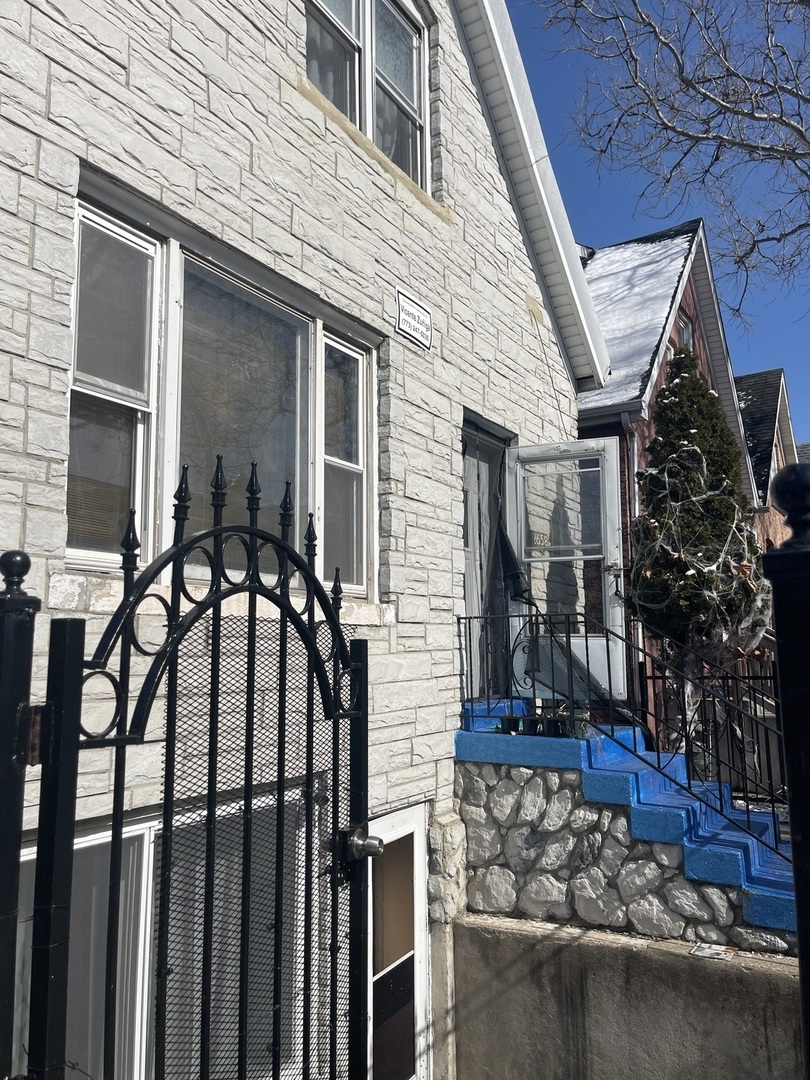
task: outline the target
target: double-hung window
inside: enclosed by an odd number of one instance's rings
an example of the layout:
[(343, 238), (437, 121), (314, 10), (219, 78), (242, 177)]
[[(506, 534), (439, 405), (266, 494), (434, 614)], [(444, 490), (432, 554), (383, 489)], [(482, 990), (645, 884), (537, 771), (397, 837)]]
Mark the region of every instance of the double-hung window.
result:
[(690, 317), (684, 313), (680, 313), (678, 319), (680, 347), (689, 349), (694, 352), (694, 328), (693, 323)]
[(145, 558), (171, 543), (171, 500), (182, 464), (188, 464), (192, 498), (187, 534), (211, 526), (210, 487), (218, 453), (223, 455), (228, 505), (225, 521), (245, 521), (245, 492), (252, 462), (257, 461), (262, 493), (261, 527), (278, 531), (278, 509), (287, 479), (292, 481), (295, 506), (294, 540), (300, 547), (308, 510), (314, 511), (322, 575), (329, 580), (339, 566), (343, 584), (357, 591), (366, 585), (367, 453), (369, 358), (367, 352), (330, 332), (323, 322), (279, 302), (258, 284), (188, 250), (174, 238), (152, 238), (88, 207), (78, 209), (79, 252), (68, 486), (68, 548), (72, 561), (116, 565), (129, 509), (134, 506)]
[(310, 81), (342, 112), (368, 135), (382, 151), (416, 183), (425, 186), (426, 178), (425, 138), (425, 30), (414, 8), (385, 0), (310, 0), (307, 9), (307, 75)]
[(152, 426), (154, 391), (154, 367), (152, 359), (156, 352), (158, 319), (157, 302), (161, 274), (159, 245), (112, 222), (82, 216), (79, 227), (73, 382), (70, 423), (70, 459), (68, 489), (68, 547), (73, 549), (106, 552), (118, 551), (130, 507), (142, 505)]

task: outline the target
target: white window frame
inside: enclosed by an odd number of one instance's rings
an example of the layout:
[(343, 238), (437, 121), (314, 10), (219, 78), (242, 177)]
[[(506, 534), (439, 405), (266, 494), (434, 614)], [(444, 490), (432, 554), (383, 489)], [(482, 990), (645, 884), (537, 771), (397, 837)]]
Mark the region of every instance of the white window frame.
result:
[[(355, 85), (354, 118), (348, 117), (375, 145), (375, 102), (378, 73), (376, 58), (375, 0), (353, 0), (358, 10), (357, 33), (353, 34), (338, 19), (323, 0), (307, 0), (307, 4), (355, 54)], [(419, 107), (415, 110), (380, 73), (380, 77), (391, 95), (405, 110), (416, 125), (419, 133), (419, 177), (412, 181), (425, 190), (430, 190), (430, 155), (428, 151), (429, 108), (429, 54), (429, 31), (424, 18), (412, 0), (382, 0), (417, 34), (419, 43), (419, 70), (417, 74), (417, 87)]]
[[(160, 242), (129, 226), (113, 216), (78, 202), (74, 216), (76, 258), (71, 318), (74, 329), (72, 363), (69, 382), (71, 401), (75, 393), (100, 401), (107, 401), (131, 410), (136, 416), (135, 435), (133, 446), (132, 502), (136, 513), (136, 530), (145, 537), (151, 536), (154, 525), (154, 502), (146, 496), (154, 482), (154, 471), (151, 464), (156, 460), (157, 425), (155, 408), (158, 391), (158, 366), (154, 359), (159, 355), (164, 265), (163, 250)], [(80, 231), (83, 223), (105, 232), (153, 258), (153, 277), (151, 303), (151, 315), (146, 400), (142, 402), (103, 385), (102, 380), (94, 380), (77, 372), (76, 353), (78, 344), (77, 323), (79, 297)], [(111, 570), (120, 568), (121, 556), (117, 553), (105, 553), (81, 547), (67, 547), (69, 563), (74, 567)]]
[[(363, 576), (361, 582), (342, 582), (345, 594), (373, 598), (373, 529), (369, 512), (374, 503), (372, 469), (375, 432), (374, 390), (375, 350), (330, 328), (321, 315), (311, 313), (305, 300), (300, 309), (274, 295), (273, 289), (230, 268), (227, 257), (212, 259), (171, 236), (159, 240), (86, 203), (79, 203), (76, 210), (77, 261), (79, 223), (85, 221), (155, 255), (153, 312), (148, 383), (148, 402), (141, 407), (102, 387), (85, 386), (76, 372), (75, 357), (71, 375), (71, 390), (138, 410), (138, 434), (134, 448), (133, 504), (136, 511), (136, 530), (140, 539), (139, 562), (143, 566), (173, 542), (173, 498), (180, 475), (179, 447), (182, 392), (183, 284), (187, 258), (309, 323), (310, 334), (308, 423), (308, 460), (299, 462), (297, 477), (307, 479), (309, 505), (302, 510), (312, 511), (318, 537), (316, 571), (328, 588), (333, 570), (324, 572), (324, 443), (323, 420), (325, 413), (324, 349), (327, 342), (358, 358), (360, 365), (359, 424), (360, 462), (355, 469), (363, 474), (362, 534), (358, 541)], [(69, 567), (91, 572), (120, 570), (121, 554), (69, 547), (65, 557)], [(294, 545), (300, 549), (307, 523), (299, 513), (294, 520)], [(263, 491), (263, 506), (272, 506), (280, 502), (283, 492)], [(196, 496), (206, 498), (210, 477), (205, 477), (200, 491), (200, 478), (194, 478)], [(76, 327), (78, 286), (74, 287), (73, 322)], [(342, 467), (355, 468), (351, 463), (339, 462)]]
[(694, 321), (689, 315), (682, 311), (678, 314), (679, 342), (679, 346), (683, 348), (688, 348), (693, 354), (695, 350), (694, 341)]
[[(149, 1027), (149, 1011), (151, 1003), (151, 945), (153, 933), (153, 885), (155, 878), (155, 841), (160, 829), (160, 822), (156, 820), (125, 825), (122, 831), (122, 838), (133, 837), (143, 837), (143, 845), (140, 861), (140, 916), (137, 923), (137, 943), (136, 1016), (133, 1062), (133, 1077), (145, 1077), (151, 1073), (147, 1060)], [(73, 851), (110, 843), (110, 829), (88, 832), (76, 837)], [(33, 863), (36, 858), (36, 847), (26, 847), (21, 853), (21, 863)]]
[[(361, 519), (362, 531), (357, 543), (367, 578), (370, 557), (369, 546), (369, 487), (368, 478), (369, 438), (365, 434), (369, 429), (369, 368), (364, 351), (354, 347), (325, 329), (320, 323), (316, 328), (314, 355), (314, 383), (316, 390), (311, 399), (323, 402), (323, 417), (330, 404), (325, 399), (325, 364), (326, 346), (332, 345), (356, 359), (358, 363), (358, 464), (329, 456), (325, 453), (325, 423), (321, 423), (319, 418), (311, 418), (311, 428), (315, 433), (314, 488), (319, 494), (317, 505), (317, 518), (323, 522), (325, 515), (324, 495), (325, 489), (325, 465), (328, 461), (344, 470), (353, 472), (364, 478), (361, 486), (363, 501)], [(321, 577), (326, 583), (330, 583), (334, 568), (324, 565)], [(319, 543), (320, 558), (324, 558), (325, 535)], [(349, 592), (357, 590), (357, 586), (349, 583), (344, 586)]]
[[(160, 869), (156, 859), (156, 843), (161, 833), (161, 819), (151, 818), (123, 825), (122, 838), (143, 837), (143, 845), (139, 863), (140, 880), (139, 917), (137, 924), (137, 968), (135, 1013), (135, 1035), (133, 1043), (132, 1077), (137, 1079), (152, 1076), (152, 1063), (148, 1060), (149, 1049), (150, 1010), (153, 1005), (152, 983), (154, 960), (153, 944), (154, 930), (154, 889)], [(300, 982), (300, 970), (296, 965), (296, 987), (294, 991), (295, 1019), (293, 1026), (293, 1044), (290, 1058), (282, 1061), (281, 1080), (296, 1080), (300, 1075), (302, 1044), (303, 988)], [(299, 859), (295, 867), (296, 886), (293, 913), (295, 942), (303, 947), (303, 929), (307, 914), (304, 906), (305, 890), (305, 859)], [(111, 843), (110, 828), (89, 831), (77, 836), (74, 842), (74, 850)], [(179, 813), (174, 822), (174, 832), (205, 820), (206, 810), (201, 809), (188, 813)], [(217, 817), (242, 816), (241, 804), (235, 803), (218, 809)], [(286, 811), (301, 805), (301, 794), (293, 789), (285, 792)], [(21, 863), (34, 862), (36, 858), (36, 847), (26, 847), (21, 853)], [(298, 828), (302, 830), (304, 825), (300, 822)]]

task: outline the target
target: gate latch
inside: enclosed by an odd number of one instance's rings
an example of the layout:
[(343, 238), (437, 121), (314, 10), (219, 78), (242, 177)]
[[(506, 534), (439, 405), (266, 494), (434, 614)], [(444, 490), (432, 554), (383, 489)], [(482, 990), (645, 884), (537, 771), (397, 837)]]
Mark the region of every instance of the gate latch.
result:
[(369, 836), (366, 824), (345, 830), (340, 831), (340, 859), (344, 862), (350, 862), (359, 860), (365, 857), (377, 857), (383, 854), (384, 848), (383, 840), (374, 836)]

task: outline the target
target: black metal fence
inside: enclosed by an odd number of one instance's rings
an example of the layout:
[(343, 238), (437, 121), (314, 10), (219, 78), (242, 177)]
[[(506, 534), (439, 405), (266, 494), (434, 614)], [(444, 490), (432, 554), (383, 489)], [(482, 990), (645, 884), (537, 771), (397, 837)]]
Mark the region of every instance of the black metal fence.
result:
[[(462, 724), (473, 729), (557, 737), (578, 737), (593, 726), (614, 739), (630, 725), (637, 729), (647, 763), (665, 773), (672, 753), (684, 753), (688, 764), (686, 782), (671, 781), (789, 860), (790, 848), (780, 837), (787, 814), (784, 751), (775, 686), (760, 675), (755, 682), (658, 638), (652, 638), (635, 624), (626, 635), (618, 634), (581, 615), (532, 613), (459, 619), (462, 681)], [(774, 842), (763, 841), (751, 816), (754, 811), (765, 811), (772, 817)]]
[[(6, 590), (0, 595), (0, 867), (0, 1074), (63, 1080), (67, 1066), (99, 1080), (122, 1080), (134, 1075), (254, 1078), (366, 1076), (366, 975), (367, 655), (365, 642), (348, 641), (338, 621), (342, 595), (338, 575), (329, 596), (315, 575), (316, 539), (310, 518), (302, 555), (290, 544), (292, 502), (287, 487), (277, 537), (258, 528), (259, 488), (254, 469), (248, 488), (245, 524), (225, 524), (225, 486), (220, 462), (211, 487), (212, 527), (186, 538), (190, 498), (185, 470), (176, 496), (174, 545), (136, 576), (138, 542), (132, 521), (123, 542), (123, 600), (86, 659), (84, 619), (52, 620), (47, 693), (38, 726), (29, 702), (34, 617), (40, 603), (23, 591), (30, 560), (20, 551), (0, 557)], [(111, 781), (96, 796), (104, 822), (103, 843), (75, 847), (79, 761), (86, 752), (111, 763)], [(25, 861), (20, 889), (22, 799), (27, 762), (42, 764), (35, 862)], [(140, 816), (128, 813), (139, 778), (154, 783), (141, 800)]]

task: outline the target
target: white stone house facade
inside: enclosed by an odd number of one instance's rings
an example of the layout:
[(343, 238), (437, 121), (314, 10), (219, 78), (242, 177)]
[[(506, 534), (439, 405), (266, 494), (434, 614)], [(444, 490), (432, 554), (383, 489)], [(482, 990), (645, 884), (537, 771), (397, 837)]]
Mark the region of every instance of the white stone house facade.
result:
[[(169, 509), (181, 461), (191, 459), (210, 475), (210, 453), (245, 450), (232, 424), (252, 430), (250, 453), (267, 453), (263, 498), (273, 507), (293, 472), (299, 536), (305, 511), (344, 570), (344, 618), (370, 639), (370, 809), (378, 830), (394, 838), (414, 832), (418, 903), (426, 909), (425, 833), (434, 844), (430, 982), (425, 929), (417, 1074), (427, 1075), (432, 1046), (434, 1076), (453, 1075), (452, 1048), (442, 1033), (452, 986), (451, 943), (445, 926), (461, 896), (453, 856), (461, 835), (453, 809), (453, 739), (460, 708), (456, 618), (464, 612), (462, 430), (466, 421), (520, 444), (558, 444), (577, 438), (576, 389), (601, 385), (607, 357), (541, 137), (506, 11), (500, 0), (330, 3), (317, 0), (180, 0), (119, 4), (111, 0), (7, 0), (0, 12), (0, 549), (24, 548), (33, 564), (27, 587), (43, 599), (36, 681), (41, 687), (49, 616), (84, 615), (97, 632), (121, 595), (115, 550), (120, 508), (136, 507), (145, 562), (169, 543)], [(89, 828), (107, 812), (111, 760), (100, 754), (80, 777), (80, 812)], [(399, 293), (429, 313), (433, 335), (419, 342), (397, 329)], [(244, 371), (217, 368), (221, 335), (237, 321), (248, 344)], [(127, 809), (145, 812), (160, 796), (148, 769), (132, 777)], [(257, 378), (254, 339), (272, 344), (274, 370)], [(275, 408), (282, 420), (262, 425), (280, 383), (296, 400)], [(335, 420), (337, 396), (352, 399)], [(211, 475), (191, 479), (202, 492)]]

